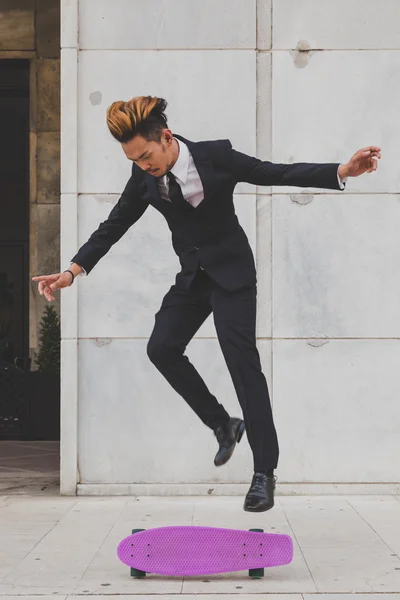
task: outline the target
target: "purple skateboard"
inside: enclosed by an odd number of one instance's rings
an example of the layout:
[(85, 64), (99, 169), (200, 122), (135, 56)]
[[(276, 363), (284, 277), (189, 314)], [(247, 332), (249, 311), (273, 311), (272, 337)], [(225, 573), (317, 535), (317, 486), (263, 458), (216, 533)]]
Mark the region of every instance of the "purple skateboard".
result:
[(132, 534), (120, 542), (117, 551), (119, 559), (131, 568), (131, 576), (136, 577), (143, 577), (147, 572), (161, 575), (180, 576), (202, 575), (247, 570), (252, 577), (263, 577), (264, 568), (289, 564), (293, 557), (293, 544), (290, 536), (281, 534), (268, 534), (259, 529), (249, 531), (193, 526), (180, 526), (178, 527), (165, 527), (146, 530), (133, 530)]

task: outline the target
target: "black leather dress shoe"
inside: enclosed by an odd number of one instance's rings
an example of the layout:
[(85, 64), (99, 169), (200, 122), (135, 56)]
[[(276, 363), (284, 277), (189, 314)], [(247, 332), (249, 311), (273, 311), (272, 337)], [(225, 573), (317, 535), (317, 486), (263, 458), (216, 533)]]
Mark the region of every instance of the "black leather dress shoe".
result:
[(214, 462), (215, 466), (221, 466), (227, 463), (232, 455), (236, 445), (241, 439), (245, 430), (245, 425), (244, 421), (238, 418), (230, 418), (227, 423), (217, 427), (214, 432), (219, 444), (219, 449), (215, 457)]
[(273, 475), (270, 476), (263, 473), (256, 472), (254, 474), (250, 488), (246, 496), (244, 504), (244, 510), (251, 512), (263, 512), (271, 509), (274, 505), (274, 494), (276, 477)]

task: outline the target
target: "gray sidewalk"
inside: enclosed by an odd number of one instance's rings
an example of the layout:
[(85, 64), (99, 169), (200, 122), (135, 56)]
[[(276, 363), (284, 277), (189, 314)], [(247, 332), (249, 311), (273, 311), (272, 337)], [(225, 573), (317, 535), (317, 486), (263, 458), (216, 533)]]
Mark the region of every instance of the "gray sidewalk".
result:
[[(278, 496), (276, 506), (272, 511), (259, 515), (245, 513), (242, 509), (242, 497), (181, 497), (177, 498), (147, 497), (60, 497), (56, 495), (14, 495), (0, 497), (0, 594), (1, 598), (20, 596), (97, 596), (124, 595), (148, 600), (159, 596), (189, 599), (198, 595), (204, 600), (235, 595), (248, 599), (278, 593), (280, 600), (304, 598), (310, 600), (314, 594), (332, 594), (339, 600), (346, 600), (345, 595), (356, 593), (359, 600), (367, 593), (369, 598), (390, 594), (390, 600), (400, 600), (400, 496)], [(165, 578), (150, 575), (143, 580), (135, 580), (130, 577), (128, 568), (116, 558), (117, 543), (134, 528), (189, 524), (248, 529), (259, 526), (268, 531), (290, 534), (294, 538), (295, 556), (292, 565), (267, 570), (263, 580), (252, 580), (244, 573), (188, 578)], [(324, 600), (332, 600), (331, 596), (324, 596)]]

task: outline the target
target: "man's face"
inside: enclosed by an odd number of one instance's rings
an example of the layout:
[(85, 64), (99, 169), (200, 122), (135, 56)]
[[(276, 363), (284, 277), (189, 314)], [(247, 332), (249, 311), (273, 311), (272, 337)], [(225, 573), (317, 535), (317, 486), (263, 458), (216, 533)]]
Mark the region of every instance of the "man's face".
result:
[(136, 163), (140, 168), (156, 177), (163, 177), (174, 163), (173, 138), (172, 132), (168, 129), (162, 131), (160, 142), (150, 141), (139, 135), (135, 136), (132, 140), (121, 144), (128, 159)]

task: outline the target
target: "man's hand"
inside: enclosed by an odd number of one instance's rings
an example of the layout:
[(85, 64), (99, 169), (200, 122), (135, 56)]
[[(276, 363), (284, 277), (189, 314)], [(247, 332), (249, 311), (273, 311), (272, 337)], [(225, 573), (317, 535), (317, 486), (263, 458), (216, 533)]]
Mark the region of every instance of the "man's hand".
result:
[(70, 273), (66, 272), (67, 273), (61, 273), (43, 276), (32, 277), (32, 280), (39, 282), (38, 286), (38, 290), (40, 295), (44, 295), (49, 302), (54, 301), (55, 299), (52, 293), (56, 290), (68, 287), (72, 284), (72, 277)]
[[(73, 280), (72, 274), (68, 272), (59, 273), (50, 275), (33, 277), (31, 280), (39, 282), (38, 289), (40, 295), (45, 295), (46, 299), (50, 302), (55, 300), (53, 293), (56, 290), (68, 287), (72, 284)], [(79, 275), (83, 270), (81, 266), (73, 262), (68, 269), (71, 270), (75, 277)]]
[(378, 161), (381, 157), (380, 153), (381, 149), (379, 147), (371, 146), (360, 150), (355, 153), (348, 163), (340, 165), (338, 173), (341, 180), (343, 180), (348, 177), (356, 177), (365, 173), (370, 173), (377, 170)]

